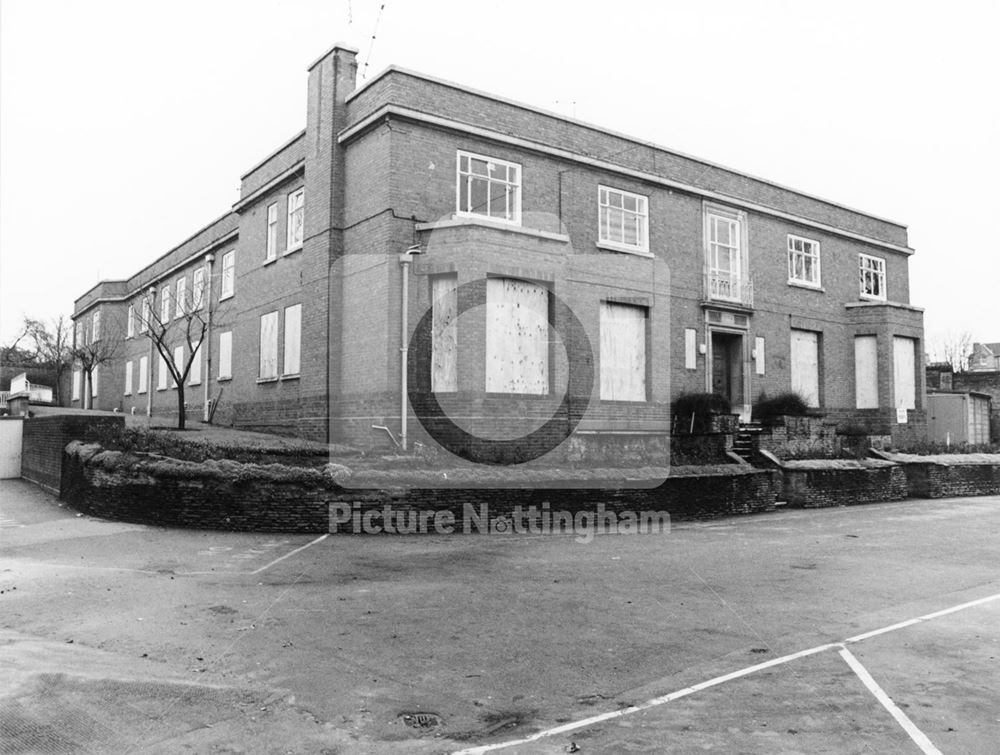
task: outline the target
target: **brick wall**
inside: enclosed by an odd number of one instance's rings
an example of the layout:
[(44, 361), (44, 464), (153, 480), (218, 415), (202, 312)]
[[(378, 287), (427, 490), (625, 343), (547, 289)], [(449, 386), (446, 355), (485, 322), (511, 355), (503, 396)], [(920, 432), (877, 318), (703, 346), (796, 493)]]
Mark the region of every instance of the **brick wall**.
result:
[(595, 511), (600, 503), (607, 511), (665, 511), (678, 520), (767, 511), (774, 509), (776, 473), (737, 466), (696, 474), (684, 469), (651, 489), (529, 488), (474, 489), (346, 490), (338, 487), (329, 476), (317, 470), (221, 461), (202, 464), (178, 461), (144, 461), (77, 442), (69, 449), (64, 497), (82, 512), (111, 519), (168, 526), (184, 526), (231, 530), (285, 532), (328, 532), (330, 504), (358, 505), (366, 509), (378, 509), (387, 504), (400, 511), (452, 511), (461, 532), (467, 511), (487, 505), (491, 516), (510, 515), (516, 506), (549, 504), (550, 508), (569, 511)]
[(1000, 464), (971, 463), (965, 464), (929, 460), (927, 461), (908, 461), (901, 463), (905, 473), (910, 497), (932, 498), (989, 495), (1000, 495)]
[(63, 476), (65, 456), (64, 449), (72, 441), (92, 437), (94, 430), (99, 427), (110, 428), (115, 426), (124, 427), (124, 417), (83, 414), (67, 414), (35, 417), (24, 419), (22, 438), (22, 459), (21, 476), (55, 494), (61, 494), (63, 486)]
[(907, 498), (907, 482), (905, 473), (900, 466), (886, 462), (871, 462), (849, 466), (843, 462), (838, 467), (824, 466), (821, 461), (811, 465), (801, 463), (797, 466), (783, 465), (783, 493), (789, 505), (806, 508), (850, 505), (901, 500)]

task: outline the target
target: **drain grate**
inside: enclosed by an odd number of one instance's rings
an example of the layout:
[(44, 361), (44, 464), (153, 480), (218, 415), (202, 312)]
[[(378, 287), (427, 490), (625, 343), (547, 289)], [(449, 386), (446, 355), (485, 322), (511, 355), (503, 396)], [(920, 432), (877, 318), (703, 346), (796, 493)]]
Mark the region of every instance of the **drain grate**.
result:
[(422, 730), (429, 730), (440, 726), (443, 722), (440, 715), (432, 712), (408, 712), (406, 713), (401, 713), (398, 717), (404, 724), (412, 728)]

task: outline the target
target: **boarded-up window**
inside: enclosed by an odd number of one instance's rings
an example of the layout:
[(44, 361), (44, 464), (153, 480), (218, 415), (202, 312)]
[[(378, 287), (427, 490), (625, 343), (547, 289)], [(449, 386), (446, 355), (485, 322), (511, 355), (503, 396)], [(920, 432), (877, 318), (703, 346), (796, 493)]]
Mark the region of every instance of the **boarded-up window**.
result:
[(230, 379), (232, 375), (232, 331), (220, 332), (219, 341), (219, 368), (218, 379)]
[(765, 338), (756, 336), (753, 355), (755, 367), (755, 374), (760, 375), (765, 375)]
[(222, 258), (222, 271), (220, 299), (229, 297), (234, 295), (235, 275), (235, 251), (228, 251)]
[(192, 308), (195, 312), (203, 306), (205, 290), (205, 267), (199, 267), (194, 271), (193, 276), (192, 301)]
[(647, 309), (642, 307), (602, 301), (600, 308), (600, 396), (602, 400), (646, 401), (646, 331)]
[(201, 368), (202, 356), (200, 352), (200, 348), (201, 342), (196, 342), (193, 346), (193, 355), (189, 375), (189, 385), (198, 385), (201, 381)]
[(688, 328), (690, 329), (685, 329), (685, 369), (697, 369), (697, 330)]
[(157, 390), (165, 390), (168, 385), (168, 370), (166, 361), (161, 354), (159, 357), (157, 384)]
[(126, 361), (125, 366), (125, 376), (124, 395), (131, 395), (133, 388), (133, 361)]
[(856, 396), (856, 408), (861, 409), (878, 408), (878, 377), (877, 354), (877, 337), (873, 335), (855, 337), (855, 374)]
[(300, 370), (301, 316), (301, 303), (284, 308), (284, 330), (283, 375), (298, 375)]
[(486, 386), (487, 392), (543, 395), (549, 392), (548, 289), (519, 279), (491, 278), (487, 280)]
[(916, 407), (915, 398), (916, 394), (915, 385), (915, 349), (916, 343), (914, 339), (901, 337), (893, 337), (894, 355), (895, 408), (913, 409)]
[(185, 276), (176, 280), (176, 311), (175, 316), (178, 318), (182, 317), (189, 309), (189, 303), (187, 300), (187, 280)]
[(72, 374), (72, 395), (71, 400), (75, 401), (80, 399), (81, 391), (81, 384), (82, 374), (81, 370), (74, 370)]
[(431, 279), (432, 322), (431, 390), (438, 393), (458, 391), (457, 349), (457, 276), (439, 276)]
[(143, 394), (147, 393), (147, 387), (149, 378), (148, 367), (148, 356), (142, 356), (139, 361), (138, 389), (136, 393)]
[(264, 379), (277, 377), (278, 312), (274, 311), (261, 316), (260, 321), (259, 366), (259, 377)]
[(792, 390), (800, 394), (805, 400), (809, 407), (819, 407), (819, 362), (818, 333), (812, 331), (798, 330), (792, 329), (791, 334), (791, 382)]
[(96, 366), (92, 369), (91, 376), (91, 394), (92, 398), (96, 398), (98, 396), (99, 384), (99, 377), (100, 367)]

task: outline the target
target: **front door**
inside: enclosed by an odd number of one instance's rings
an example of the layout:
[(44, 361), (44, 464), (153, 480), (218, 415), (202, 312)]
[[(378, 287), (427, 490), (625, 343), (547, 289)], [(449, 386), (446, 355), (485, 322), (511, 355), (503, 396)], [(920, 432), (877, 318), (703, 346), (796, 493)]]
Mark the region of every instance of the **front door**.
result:
[(713, 331), (711, 340), (712, 350), (712, 391), (727, 398), (735, 411), (739, 410), (744, 403), (743, 388), (743, 334)]

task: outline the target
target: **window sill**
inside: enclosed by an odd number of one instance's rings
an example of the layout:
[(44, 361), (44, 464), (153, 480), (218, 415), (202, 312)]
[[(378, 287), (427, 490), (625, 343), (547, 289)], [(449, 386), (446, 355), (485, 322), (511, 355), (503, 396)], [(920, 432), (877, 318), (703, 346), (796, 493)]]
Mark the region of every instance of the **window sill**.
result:
[(232, 376), (228, 375), (224, 376), (221, 375), (216, 378), (216, 382), (228, 382), (232, 380)]
[(597, 248), (609, 251), (630, 254), (634, 256), (638, 256), (648, 258), (655, 258), (654, 254), (648, 251), (648, 249), (643, 249), (613, 242), (603, 241), (598, 241), (596, 244)]
[(137, 396), (146, 395), (147, 392), (145, 391), (142, 391), (138, 392)]
[(875, 296), (864, 294), (860, 294), (859, 298), (864, 301), (884, 303), (888, 302), (886, 297)]
[(266, 266), (272, 264), (277, 261), (277, 257), (276, 255), (272, 257), (266, 257), (262, 264), (262, 266)]
[(288, 248), (283, 252), (283, 256), (288, 256), (297, 252), (301, 251), (304, 243), (300, 242)]
[(283, 374), (280, 378), (281, 381), (297, 380), (300, 379), (300, 373), (295, 373), (293, 374)]
[(277, 383), (279, 379), (276, 375), (273, 377), (258, 377), (255, 383), (260, 384)]
[(200, 380), (196, 381), (198, 382), (189, 382), (188, 387), (196, 387), (201, 385), (202, 384)]
[(220, 295), (219, 302), (224, 301), (232, 298), (236, 295), (233, 293), (228, 293), (230, 294)]
[(453, 228), (460, 228), (479, 227), (520, 234), (565, 243), (570, 241), (569, 236), (565, 234), (524, 227), (517, 223), (492, 219), (481, 216), (457, 214), (450, 219), (426, 223), (420, 223), (415, 226), (417, 231), (432, 231)]
[(801, 281), (789, 279), (787, 282), (789, 286), (811, 290), (825, 293), (826, 289), (821, 285), (816, 285)]
[(601, 404), (606, 405), (640, 406), (648, 404), (648, 399), (611, 399), (601, 398), (600, 400)]

